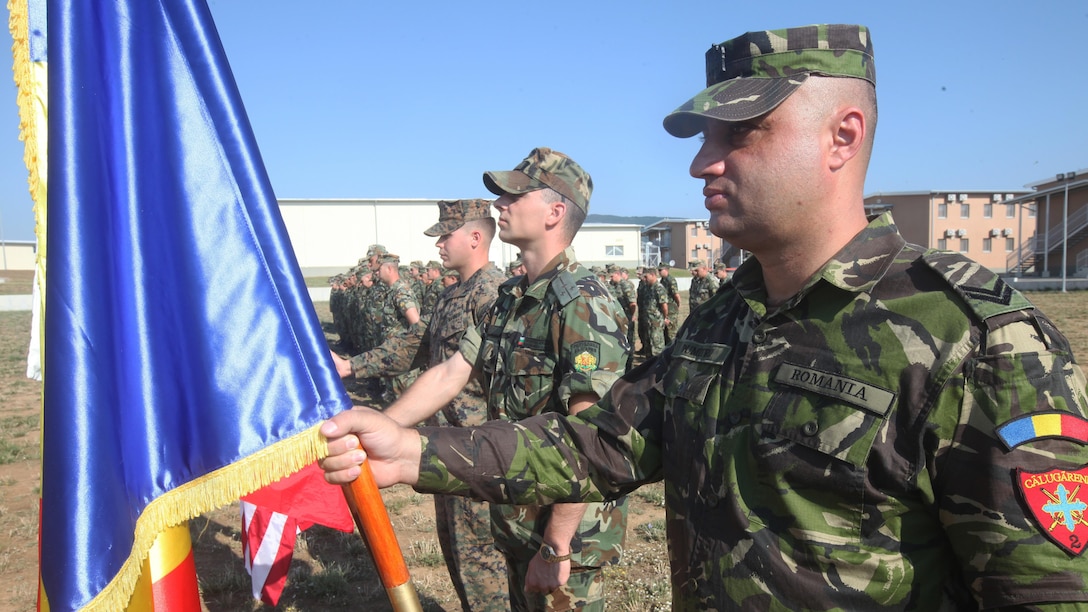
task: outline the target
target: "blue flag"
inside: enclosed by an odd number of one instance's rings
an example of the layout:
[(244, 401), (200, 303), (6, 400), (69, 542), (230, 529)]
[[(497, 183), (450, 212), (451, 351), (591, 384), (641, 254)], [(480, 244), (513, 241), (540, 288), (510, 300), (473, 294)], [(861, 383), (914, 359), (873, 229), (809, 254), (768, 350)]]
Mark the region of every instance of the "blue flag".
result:
[(225, 55), (204, 0), (49, 0), (48, 205), (41, 548), (41, 579), (51, 610), (91, 607), (112, 610), (124, 608), (154, 536), (168, 527), (230, 502), (313, 462), (325, 451), (317, 424), (351, 405), (331, 363), (329, 351), (305, 287)]

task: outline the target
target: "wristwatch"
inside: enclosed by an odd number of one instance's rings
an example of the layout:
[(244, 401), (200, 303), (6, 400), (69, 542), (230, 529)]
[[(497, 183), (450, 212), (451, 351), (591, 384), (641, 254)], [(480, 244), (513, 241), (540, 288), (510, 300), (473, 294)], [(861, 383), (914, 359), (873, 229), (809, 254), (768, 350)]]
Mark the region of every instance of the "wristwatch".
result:
[(547, 563), (554, 564), (569, 560), (572, 557), (570, 553), (563, 555), (557, 555), (556, 550), (544, 542), (541, 547), (539, 552), (542, 559)]

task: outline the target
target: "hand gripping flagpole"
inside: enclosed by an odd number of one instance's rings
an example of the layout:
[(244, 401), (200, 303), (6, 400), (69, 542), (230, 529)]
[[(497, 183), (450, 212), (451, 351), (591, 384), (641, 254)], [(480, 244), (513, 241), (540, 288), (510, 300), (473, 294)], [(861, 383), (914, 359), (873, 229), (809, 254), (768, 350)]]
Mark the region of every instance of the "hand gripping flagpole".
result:
[(385, 588), (394, 612), (420, 612), (422, 609), (385, 506), (373, 476), (368, 460), (363, 460), (360, 476), (350, 484), (342, 485), (347, 502), (357, 526), (365, 538), (381, 580)]

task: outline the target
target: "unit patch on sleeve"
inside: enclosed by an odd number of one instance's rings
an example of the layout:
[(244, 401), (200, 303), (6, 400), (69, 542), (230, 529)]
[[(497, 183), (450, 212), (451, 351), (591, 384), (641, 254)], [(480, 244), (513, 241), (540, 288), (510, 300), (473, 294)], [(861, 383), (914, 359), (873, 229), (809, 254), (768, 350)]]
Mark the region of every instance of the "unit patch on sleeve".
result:
[(598, 369), (600, 358), (600, 346), (598, 342), (590, 341), (578, 341), (571, 344), (571, 358), (574, 369), (580, 372), (590, 372)]
[(1017, 479), (1024, 502), (1043, 534), (1049, 539), (1072, 555), (1077, 556), (1082, 554), (1088, 541), (1088, 521), (1085, 516), (1088, 505), (1088, 465), (1074, 471), (1058, 469), (1040, 473), (1029, 472), (1022, 469), (1017, 470)]

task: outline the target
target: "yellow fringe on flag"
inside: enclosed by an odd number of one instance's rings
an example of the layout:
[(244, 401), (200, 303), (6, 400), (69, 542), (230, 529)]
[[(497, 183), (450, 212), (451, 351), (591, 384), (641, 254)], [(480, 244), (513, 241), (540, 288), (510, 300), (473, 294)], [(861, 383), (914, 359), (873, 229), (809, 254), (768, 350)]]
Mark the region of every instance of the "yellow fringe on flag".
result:
[[(17, 105), (19, 112), (19, 139), (24, 142), (24, 162), (28, 171), (28, 184), (34, 207), (35, 221), (35, 233), (37, 244), (35, 277), (38, 287), (39, 303), (31, 306), (38, 309), (39, 321), (45, 321), (45, 291), (47, 246), (46, 239), (47, 217), (46, 213), (48, 173), (47, 165), (48, 119), (47, 98), (48, 85), (46, 64), (32, 61), (30, 54), (30, 39), (27, 0), (10, 0), (7, 4), (9, 12), (9, 30), (12, 36), (13, 76), (17, 89)], [(40, 353), (44, 369), (44, 334), (40, 334)]]
[(126, 608), (142, 572), (143, 562), (159, 533), (173, 526), (234, 502), (240, 498), (298, 471), (327, 455), (326, 439), (319, 431), (319, 424), (211, 473), (207, 474), (166, 493), (150, 503), (137, 520), (134, 541), (129, 557), (115, 577), (84, 609), (88, 611), (114, 611)]

